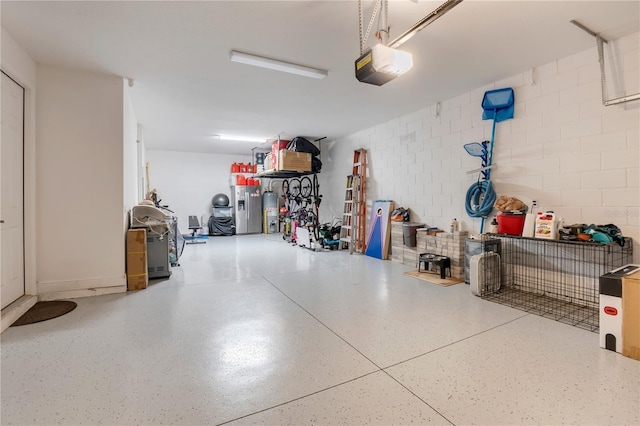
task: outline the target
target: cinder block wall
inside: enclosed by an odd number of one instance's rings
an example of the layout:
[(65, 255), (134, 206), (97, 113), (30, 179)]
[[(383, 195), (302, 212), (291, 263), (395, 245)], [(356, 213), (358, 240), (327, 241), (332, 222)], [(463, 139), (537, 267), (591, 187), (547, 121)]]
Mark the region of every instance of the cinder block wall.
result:
[[(320, 177), (321, 189), (325, 196), (320, 212), (323, 221), (340, 218), (343, 206), (345, 176), (350, 172), (353, 150), (362, 147), (369, 150), (369, 176), (368, 199), (393, 199), (397, 206), (410, 208), (413, 220), (447, 230), (454, 216), (460, 221), (461, 229), (474, 233), (480, 230), (480, 220), (470, 218), (465, 211), (465, 196), (469, 186), (478, 180), (477, 174), (469, 175), (466, 171), (480, 167), (480, 159), (469, 156), (463, 148), (465, 143), (489, 140), (491, 136), (491, 121), (483, 121), (481, 103), (485, 91), (507, 87), (515, 89), (515, 118), (497, 124), (492, 180), (498, 194), (518, 197), (527, 204), (536, 199), (540, 209), (554, 211), (568, 223), (614, 223), (635, 240), (634, 260), (640, 262), (640, 132), (640, 101), (609, 107), (602, 106), (598, 57), (594, 42), (593, 48), (443, 101), (439, 110), (433, 105), (323, 145), (323, 171)], [(609, 43), (606, 53), (609, 98), (640, 92), (640, 34), (636, 33)]]

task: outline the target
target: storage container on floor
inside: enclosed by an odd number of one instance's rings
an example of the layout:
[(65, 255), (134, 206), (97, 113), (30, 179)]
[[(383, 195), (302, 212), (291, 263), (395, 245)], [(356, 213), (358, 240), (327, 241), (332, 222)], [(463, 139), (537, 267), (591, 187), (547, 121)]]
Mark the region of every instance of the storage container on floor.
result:
[(410, 247), (416, 247), (416, 233), (417, 229), (425, 227), (425, 223), (409, 222), (405, 222), (403, 225), (403, 241), (405, 246)]

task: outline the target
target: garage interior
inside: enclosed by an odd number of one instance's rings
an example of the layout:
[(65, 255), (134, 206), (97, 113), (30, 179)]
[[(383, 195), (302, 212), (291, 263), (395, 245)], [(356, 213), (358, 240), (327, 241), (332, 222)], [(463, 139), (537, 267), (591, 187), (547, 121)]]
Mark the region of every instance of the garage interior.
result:
[[(2, 130), (1, 199), (2, 312), (1, 423), (14, 424), (640, 424), (640, 275), (633, 268), (640, 260), (640, 1), (513, 2), (501, 1), (347, 1), (1, 2)], [(47, 321), (10, 327), (38, 303), (73, 300), (76, 309)]]

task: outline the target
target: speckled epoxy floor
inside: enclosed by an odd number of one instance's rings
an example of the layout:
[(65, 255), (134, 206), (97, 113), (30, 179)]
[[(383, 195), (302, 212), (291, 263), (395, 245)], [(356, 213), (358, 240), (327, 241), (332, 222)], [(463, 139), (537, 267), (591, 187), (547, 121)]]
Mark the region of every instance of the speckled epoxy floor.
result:
[(212, 237), (206, 245), (188, 245), (170, 280), (153, 280), (148, 290), (76, 300), (79, 308), (62, 317), (38, 324), (10, 328), (1, 335), (1, 423), (25, 425), (78, 424), (350, 424), (640, 424), (640, 362), (598, 348), (599, 335), (475, 298), (464, 284), (444, 288), (401, 275), (412, 267), (343, 252), (316, 253), (287, 245), (277, 236)]

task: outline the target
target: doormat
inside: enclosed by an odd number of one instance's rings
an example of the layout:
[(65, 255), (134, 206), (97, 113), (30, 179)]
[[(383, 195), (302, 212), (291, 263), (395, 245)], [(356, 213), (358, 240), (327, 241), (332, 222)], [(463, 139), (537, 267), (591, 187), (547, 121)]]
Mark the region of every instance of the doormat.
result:
[(439, 273), (435, 273), (424, 271), (418, 272), (418, 270), (403, 272), (404, 276), (405, 275), (422, 280), (428, 282), (443, 286), (450, 286), (464, 282), (464, 280), (457, 278), (449, 278), (441, 279)]
[(38, 302), (26, 312), (10, 326), (20, 326), (44, 321), (58, 317), (70, 312), (76, 308), (77, 304), (71, 301), (46, 301), (42, 302)]

